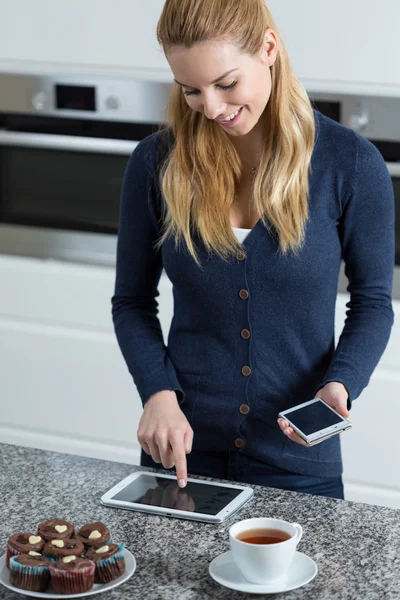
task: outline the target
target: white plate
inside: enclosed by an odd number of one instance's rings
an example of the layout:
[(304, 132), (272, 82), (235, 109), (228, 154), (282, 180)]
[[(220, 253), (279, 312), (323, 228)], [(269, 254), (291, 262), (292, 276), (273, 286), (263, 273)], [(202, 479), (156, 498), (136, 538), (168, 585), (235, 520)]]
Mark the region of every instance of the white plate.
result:
[(318, 571), (316, 563), (308, 556), (300, 552), (296, 551), (294, 558), (289, 571), (285, 578), (274, 584), (254, 584), (247, 581), (237, 567), (233, 559), (231, 550), (215, 558), (209, 565), (209, 571), (212, 578), (222, 585), (231, 589), (244, 592), (251, 594), (274, 594), (284, 592), (295, 589), (304, 585), (312, 580), (316, 575)]
[(126, 567), (125, 572), (118, 578), (106, 584), (94, 584), (92, 589), (88, 592), (76, 594), (55, 594), (52, 590), (51, 584), (46, 592), (38, 592), (20, 589), (10, 584), (9, 577), (9, 570), (6, 566), (6, 555), (0, 556), (0, 583), (7, 588), (17, 593), (30, 597), (50, 599), (58, 599), (79, 598), (93, 595), (105, 592), (114, 588), (120, 585), (129, 579), (135, 571), (136, 567), (136, 560), (129, 550), (124, 548), (125, 565)]

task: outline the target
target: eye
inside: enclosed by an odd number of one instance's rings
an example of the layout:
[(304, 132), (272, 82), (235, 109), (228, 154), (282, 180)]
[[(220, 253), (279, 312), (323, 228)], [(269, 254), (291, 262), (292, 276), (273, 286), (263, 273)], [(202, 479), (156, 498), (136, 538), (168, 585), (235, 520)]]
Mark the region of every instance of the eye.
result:
[[(219, 88), (223, 90), (231, 90), (237, 85), (237, 81), (234, 81), (233, 83), (227, 86), (218, 85)], [(196, 90), (192, 90), (194, 91), (185, 91), (184, 94), (186, 96), (194, 95), (198, 95), (200, 91)]]

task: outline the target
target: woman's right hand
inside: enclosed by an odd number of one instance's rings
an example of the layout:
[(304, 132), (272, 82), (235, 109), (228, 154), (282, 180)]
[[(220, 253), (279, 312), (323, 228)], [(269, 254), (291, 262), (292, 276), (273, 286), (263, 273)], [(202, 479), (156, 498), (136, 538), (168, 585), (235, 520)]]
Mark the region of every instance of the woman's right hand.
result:
[(175, 467), (179, 487), (184, 488), (187, 482), (187, 469), (186, 454), (191, 453), (193, 438), (193, 431), (186, 417), (180, 408), (175, 391), (164, 390), (151, 396), (145, 403), (137, 434), (138, 441), (145, 452), (150, 455), (156, 463), (162, 463), (164, 468)]

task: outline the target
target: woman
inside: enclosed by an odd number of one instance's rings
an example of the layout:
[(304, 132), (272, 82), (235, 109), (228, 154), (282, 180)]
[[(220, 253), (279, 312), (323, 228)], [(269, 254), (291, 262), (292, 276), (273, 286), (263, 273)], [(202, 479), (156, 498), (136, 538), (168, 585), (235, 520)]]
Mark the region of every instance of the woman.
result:
[[(285, 48), (263, 0), (166, 0), (156, 31), (176, 81), (168, 107), (168, 127), (142, 140), (130, 159), (123, 183), (113, 316), (118, 341), (145, 407), (138, 430), (143, 466), (175, 468), (179, 485), (184, 488), (189, 473), (341, 498), (343, 494), (340, 441), (337, 435), (313, 447), (306, 447), (290, 427), (278, 418), (278, 412), (319, 395), (346, 418), (352, 402), (364, 389), (386, 346), (393, 321), (391, 294), (394, 257), (394, 196), (390, 178), (380, 153), (365, 139), (314, 110), (302, 85), (292, 72)], [(157, 316), (157, 287), (163, 267), (172, 282), (174, 291), (174, 315), (166, 347)], [(336, 350), (334, 340), (334, 319), (340, 259), (344, 258), (351, 296), (347, 320)]]

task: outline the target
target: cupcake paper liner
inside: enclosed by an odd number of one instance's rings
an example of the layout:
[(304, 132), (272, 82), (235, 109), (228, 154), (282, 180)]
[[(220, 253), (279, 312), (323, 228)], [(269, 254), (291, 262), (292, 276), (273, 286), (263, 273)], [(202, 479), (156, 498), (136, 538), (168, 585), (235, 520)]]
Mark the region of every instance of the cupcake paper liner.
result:
[(7, 568), (9, 568), (10, 559), (14, 556), (17, 556), (22, 553), (13, 548), (8, 544), (7, 546), (6, 563)]
[(64, 594), (74, 594), (83, 593), (89, 591), (93, 586), (94, 581), (95, 565), (91, 560), (91, 564), (84, 570), (78, 571), (69, 571), (57, 569), (54, 564), (50, 564), (50, 570), (51, 582), (55, 593)]
[(54, 555), (42, 552), (42, 556), (47, 559), (51, 561), (52, 562), (56, 562), (56, 561), (59, 557), (54, 556)]
[(116, 553), (109, 557), (102, 559), (95, 563), (96, 564), (95, 579), (95, 583), (107, 583), (119, 577), (125, 570), (125, 564), (124, 553), (122, 544), (118, 544), (118, 550)]
[(50, 577), (49, 571), (49, 567), (45, 566), (31, 566), (23, 565), (15, 561), (15, 556), (10, 559), (9, 567), (10, 569), (10, 583), (16, 587), (25, 590), (42, 592), (46, 590), (48, 586)]

